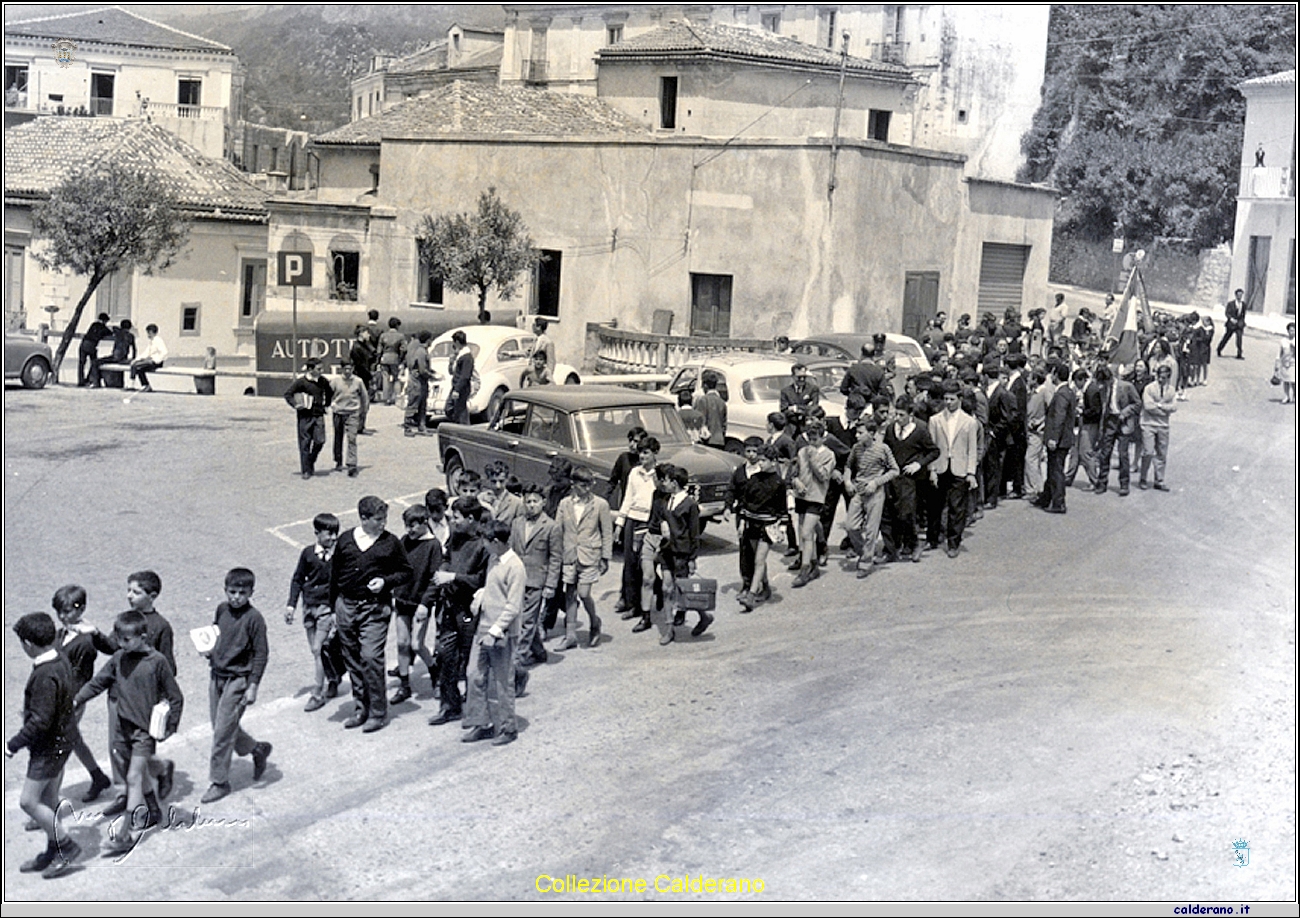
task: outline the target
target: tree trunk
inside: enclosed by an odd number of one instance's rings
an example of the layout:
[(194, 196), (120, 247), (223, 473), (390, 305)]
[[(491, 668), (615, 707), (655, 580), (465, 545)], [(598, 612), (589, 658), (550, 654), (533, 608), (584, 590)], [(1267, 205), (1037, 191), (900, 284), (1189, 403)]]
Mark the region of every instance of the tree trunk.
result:
[(54, 355), (52, 373), (53, 381), (57, 384), (61, 365), (73, 338), (81, 316), (87, 303), (103, 279), (106, 275), (102, 273), (95, 273), (91, 278), (81, 299), (75, 308), (73, 313), (61, 338), (60, 345)]
[(484, 323), (484, 318), (486, 311), (485, 307), (488, 287), (480, 285), (479, 289), (478, 306), (478, 319), (480, 323)]

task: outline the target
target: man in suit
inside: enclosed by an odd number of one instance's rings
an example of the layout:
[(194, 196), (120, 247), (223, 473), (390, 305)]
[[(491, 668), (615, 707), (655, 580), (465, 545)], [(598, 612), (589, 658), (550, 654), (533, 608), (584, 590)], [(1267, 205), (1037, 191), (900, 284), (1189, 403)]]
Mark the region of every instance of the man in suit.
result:
[(509, 545), (524, 563), (526, 575), (520, 638), (516, 654), (516, 694), (521, 694), (528, 681), (528, 667), (544, 663), (548, 657), (543, 642), (542, 611), (546, 602), (555, 595), (560, 579), (563, 555), (562, 534), (559, 526), (544, 513), (545, 499), (540, 486), (530, 482), (523, 485), (524, 514), (515, 518)]
[(1075, 371), (1073, 386), (1063, 385), (1067, 375), (1066, 364), (1053, 360), (1049, 365), (1051, 384), (1056, 387), (1047, 411), (1043, 433), (1048, 455), (1046, 485), (1035, 505), (1051, 513), (1066, 514), (1065, 497), (1065, 464), (1074, 444), (1074, 430), (1079, 392), (1087, 380), (1087, 371), (1080, 369)]
[(1016, 500), (1024, 497), (1025, 462), (1028, 445), (1026, 422), (1029, 394), (1025, 370), (1028, 361), (1024, 353), (1008, 355), (1007, 362), (1009, 372), (1008, 389), (1015, 401), (1016, 409), (1009, 436), (1003, 475), (1004, 481), (1011, 483), (1011, 496)]
[(940, 454), (930, 465), (930, 477), (933, 493), (928, 523), (927, 541), (930, 548), (937, 548), (940, 535), (942, 514), (945, 505), (948, 512), (946, 536), (948, 557), (957, 558), (966, 522), (969, 490), (977, 486), (977, 422), (961, 408), (961, 388), (957, 382), (950, 380), (943, 384), (943, 411), (933, 416), (929, 424), (931, 436)]
[(1008, 370), (1005, 362), (991, 359), (986, 363), (985, 376), (985, 390), (988, 400), (987, 446), (983, 465), (985, 488), (985, 508), (995, 509), (1002, 494), (1004, 459), (1008, 450), (1017, 409), (1015, 399), (1008, 389)]
[(1088, 479), (1088, 490), (1096, 486), (1095, 449), (1100, 441), (1100, 427), (1103, 396), (1106, 384), (1110, 378), (1110, 369), (1102, 363), (1096, 370), (1093, 378), (1083, 389), (1077, 408), (1079, 423), (1078, 436), (1067, 460), (1065, 479), (1067, 488), (1073, 486), (1078, 469), (1082, 467)]
[(1100, 441), (1095, 456), (1096, 481), (1093, 493), (1103, 494), (1107, 491), (1111, 456), (1118, 443), (1119, 449), (1119, 493), (1121, 497), (1129, 495), (1131, 446), (1133, 438), (1137, 432), (1142, 403), (1135, 386), (1115, 373), (1102, 387), (1101, 400)]
[(566, 605), (565, 633), (560, 639), (556, 649), (567, 650), (577, 647), (577, 621), (579, 604), (586, 610), (590, 624), (588, 647), (598, 646), (602, 625), (592, 594), (592, 587), (608, 570), (613, 544), (613, 519), (607, 501), (592, 493), (593, 475), (589, 469), (580, 466), (572, 472), (572, 493), (561, 500), (555, 517), (561, 528), (563, 543), (562, 581), (565, 589)]
[(884, 443), (893, 453), (901, 474), (889, 482), (888, 501), (885, 512), (890, 521), (885, 553), (918, 562), (922, 559), (917, 541), (916, 526), (918, 499), (918, 483), (924, 474), (926, 467), (939, 457), (939, 452), (924, 421), (918, 421), (913, 415), (913, 402), (911, 397), (905, 394), (896, 399), (894, 417), (885, 430)]
[(468, 403), (474, 369), (474, 356), (468, 345), (466, 333), (458, 330), (452, 334), (452, 341), (457, 351), (456, 355), (451, 359), (449, 393), (445, 412), (447, 420), (454, 423), (469, 424)]
[(868, 402), (880, 393), (885, 379), (884, 369), (872, 359), (875, 352), (873, 343), (863, 344), (861, 351), (861, 359), (849, 366), (840, 387), (842, 395), (848, 396), (856, 392), (862, 394)]
[(793, 406), (799, 408), (805, 413), (820, 402), (820, 390), (817, 384), (809, 378), (807, 367), (801, 363), (796, 363), (792, 368), (792, 383), (784, 387), (780, 393), (779, 409), (783, 412)]
[(1230, 338), (1236, 336), (1236, 359), (1244, 359), (1242, 352), (1243, 334), (1246, 325), (1245, 320), (1247, 308), (1244, 299), (1244, 290), (1238, 288), (1234, 293), (1234, 299), (1225, 305), (1225, 329), (1223, 337), (1217, 347), (1216, 354), (1221, 359), (1223, 355), (1223, 351)]

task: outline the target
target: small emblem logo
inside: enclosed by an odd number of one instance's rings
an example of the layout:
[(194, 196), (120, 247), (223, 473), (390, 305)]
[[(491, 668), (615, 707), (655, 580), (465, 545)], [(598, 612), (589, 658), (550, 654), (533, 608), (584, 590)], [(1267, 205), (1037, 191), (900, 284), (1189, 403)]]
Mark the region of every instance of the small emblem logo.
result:
[(60, 67), (65, 68), (69, 67), (73, 62), (73, 53), (77, 48), (76, 43), (71, 40), (64, 39), (54, 42), (51, 47), (56, 51), (56, 59)]
[(1244, 839), (1237, 839), (1232, 842), (1234, 853), (1234, 864), (1238, 867), (1245, 867), (1249, 865), (1250, 861), (1250, 855), (1249, 842)]

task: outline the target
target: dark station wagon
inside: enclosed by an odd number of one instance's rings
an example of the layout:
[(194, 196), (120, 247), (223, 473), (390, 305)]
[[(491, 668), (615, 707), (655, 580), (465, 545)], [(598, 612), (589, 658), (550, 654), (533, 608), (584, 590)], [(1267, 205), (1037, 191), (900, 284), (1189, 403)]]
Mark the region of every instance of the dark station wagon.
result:
[(449, 493), (459, 494), (459, 479), (466, 468), (480, 473), (490, 461), (502, 460), (521, 481), (547, 485), (552, 458), (565, 457), (576, 467), (588, 467), (595, 476), (595, 493), (609, 500), (609, 481), (616, 459), (627, 447), (627, 430), (639, 425), (662, 444), (658, 461), (686, 467), (703, 518), (716, 519), (723, 511), (732, 472), (743, 460), (724, 451), (693, 444), (679, 416), (675, 402), (664, 396), (621, 387), (584, 384), (576, 386), (546, 386), (510, 392), (502, 401), (497, 414), (486, 424), (467, 425), (443, 423), (438, 431), (440, 457)]

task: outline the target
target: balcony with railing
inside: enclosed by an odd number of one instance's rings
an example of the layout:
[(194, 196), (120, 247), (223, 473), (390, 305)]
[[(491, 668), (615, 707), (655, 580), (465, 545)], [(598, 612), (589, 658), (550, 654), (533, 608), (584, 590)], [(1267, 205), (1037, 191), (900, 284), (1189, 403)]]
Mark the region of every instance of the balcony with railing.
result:
[(1263, 198), (1294, 198), (1296, 194), (1294, 179), (1291, 168), (1282, 166), (1268, 167), (1259, 166), (1248, 170), (1242, 193), (1242, 197)]
[(871, 60), (901, 65), (907, 65), (909, 43), (898, 41), (871, 43)]
[(148, 101), (146, 112), (150, 117), (161, 118), (170, 118), (188, 120), (223, 121), (225, 116), (225, 109), (220, 106), (209, 106), (168, 103)]
[(90, 101), (90, 112), (92, 116), (112, 116), (114, 112), (114, 102), (113, 98), (92, 97)]

